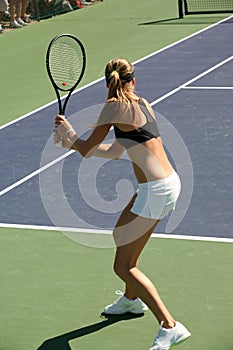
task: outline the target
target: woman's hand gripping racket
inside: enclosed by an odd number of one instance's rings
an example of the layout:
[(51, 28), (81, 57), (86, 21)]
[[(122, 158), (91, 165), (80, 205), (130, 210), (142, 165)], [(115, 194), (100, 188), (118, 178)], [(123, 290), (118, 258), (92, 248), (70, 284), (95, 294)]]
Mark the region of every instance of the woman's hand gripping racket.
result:
[[(58, 102), (59, 112), (60, 115), (65, 115), (65, 110), (69, 99), (73, 91), (77, 87), (81, 80), (84, 74), (86, 65), (86, 55), (84, 47), (80, 40), (74, 36), (69, 34), (63, 34), (57, 36), (53, 38), (48, 47), (46, 57), (46, 66), (49, 77), (53, 86), (55, 90)], [(62, 106), (60, 94), (61, 91), (66, 91), (68, 93)], [(58, 147), (62, 147), (62, 141), (55, 145)]]

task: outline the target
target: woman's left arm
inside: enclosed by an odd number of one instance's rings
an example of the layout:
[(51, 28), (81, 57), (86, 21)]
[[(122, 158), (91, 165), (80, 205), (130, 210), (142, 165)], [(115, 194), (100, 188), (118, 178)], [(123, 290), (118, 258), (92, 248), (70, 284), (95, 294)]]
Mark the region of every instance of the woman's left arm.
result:
[(101, 144), (93, 150), (91, 156), (99, 157), (103, 158), (112, 159), (116, 160), (120, 158), (123, 153), (124, 153), (125, 149), (116, 139), (113, 143), (109, 144), (104, 144), (106, 143)]

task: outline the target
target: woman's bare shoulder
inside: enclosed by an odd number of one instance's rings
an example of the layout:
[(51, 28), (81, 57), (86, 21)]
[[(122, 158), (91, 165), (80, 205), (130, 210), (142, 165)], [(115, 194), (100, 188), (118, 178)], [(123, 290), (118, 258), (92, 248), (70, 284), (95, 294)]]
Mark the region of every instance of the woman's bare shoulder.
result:
[(141, 98), (141, 99), (151, 114), (155, 119), (155, 113), (149, 102), (144, 98)]

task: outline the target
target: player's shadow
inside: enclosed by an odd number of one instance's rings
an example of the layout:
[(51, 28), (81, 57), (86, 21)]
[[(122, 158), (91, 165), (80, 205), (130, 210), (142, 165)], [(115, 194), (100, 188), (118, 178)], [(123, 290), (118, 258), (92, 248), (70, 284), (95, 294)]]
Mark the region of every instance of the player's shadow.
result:
[(74, 330), (64, 334), (56, 336), (56, 337), (45, 340), (39, 347), (37, 350), (72, 350), (69, 344), (69, 341), (86, 335), (92, 333), (96, 332), (108, 326), (123, 320), (128, 320), (138, 318), (143, 316), (145, 314), (138, 314), (138, 315), (130, 313), (127, 313), (123, 315), (107, 315), (103, 314), (100, 316), (104, 317), (104, 320), (100, 322)]

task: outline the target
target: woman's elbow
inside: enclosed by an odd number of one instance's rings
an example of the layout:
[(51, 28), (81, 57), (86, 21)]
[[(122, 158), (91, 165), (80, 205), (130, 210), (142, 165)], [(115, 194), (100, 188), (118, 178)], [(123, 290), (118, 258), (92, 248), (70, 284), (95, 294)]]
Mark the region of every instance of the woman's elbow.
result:
[(93, 156), (93, 150), (86, 149), (82, 149), (84, 150), (81, 150), (80, 154), (85, 158), (89, 158)]
[(84, 152), (83, 157), (88, 159), (88, 158), (92, 157), (92, 154), (89, 152), (86, 153), (85, 154)]
[(78, 152), (81, 156), (85, 158), (89, 158), (91, 157), (93, 152), (90, 152), (92, 151), (88, 149), (90, 148), (84, 147), (83, 148), (83, 144), (77, 144), (77, 141), (76, 143), (73, 143), (72, 147), (71, 145), (71, 149), (72, 149)]
[(90, 152), (86, 151), (87, 150), (82, 150), (78, 149), (78, 150), (76, 148), (76, 152), (77, 150), (81, 156), (84, 158), (90, 158), (91, 156)]

